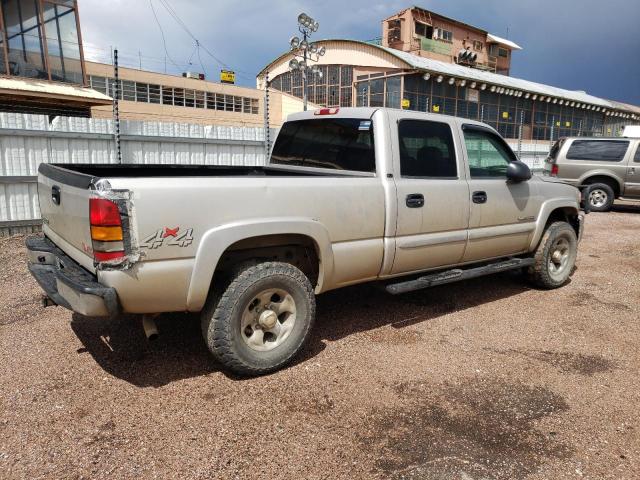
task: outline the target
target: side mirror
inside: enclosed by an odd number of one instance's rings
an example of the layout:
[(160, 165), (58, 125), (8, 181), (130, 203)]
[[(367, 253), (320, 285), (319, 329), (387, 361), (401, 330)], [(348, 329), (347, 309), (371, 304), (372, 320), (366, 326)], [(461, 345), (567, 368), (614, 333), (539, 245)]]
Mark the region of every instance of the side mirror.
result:
[(524, 163), (520, 161), (511, 161), (507, 166), (506, 175), (508, 180), (515, 182), (521, 182), (529, 180), (532, 176), (530, 168)]

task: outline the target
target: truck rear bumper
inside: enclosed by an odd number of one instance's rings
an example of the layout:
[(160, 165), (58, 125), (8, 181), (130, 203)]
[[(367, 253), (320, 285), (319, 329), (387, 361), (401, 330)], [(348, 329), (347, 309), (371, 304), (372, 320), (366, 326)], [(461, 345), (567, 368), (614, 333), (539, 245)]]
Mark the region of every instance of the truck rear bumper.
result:
[(117, 294), (114, 288), (104, 286), (97, 282), (96, 278), (58, 248), (52, 241), (45, 237), (29, 237), (26, 242), (29, 262), (29, 270), (49, 298), (57, 304), (85, 316), (106, 317), (115, 316), (120, 310)]

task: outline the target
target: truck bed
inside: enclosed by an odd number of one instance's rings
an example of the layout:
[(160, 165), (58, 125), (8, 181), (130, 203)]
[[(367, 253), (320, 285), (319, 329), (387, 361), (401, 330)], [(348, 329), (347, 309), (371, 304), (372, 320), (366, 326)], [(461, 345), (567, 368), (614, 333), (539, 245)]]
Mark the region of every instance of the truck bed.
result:
[(228, 177), (247, 176), (253, 177), (266, 176), (290, 177), (309, 176), (326, 176), (345, 175), (341, 172), (335, 173), (328, 171), (313, 171), (309, 169), (302, 171), (296, 170), (289, 167), (255, 166), (192, 165), (138, 164), (115, 165), (111, 164), (44, 164), (40, 165), (39, 172), (59, 181), (67, 183), (75, 181), (74, 185), (80, 187), (90, 185), (92, 180), (106, 177), (113, 178), (141, 178), (164, 177)]

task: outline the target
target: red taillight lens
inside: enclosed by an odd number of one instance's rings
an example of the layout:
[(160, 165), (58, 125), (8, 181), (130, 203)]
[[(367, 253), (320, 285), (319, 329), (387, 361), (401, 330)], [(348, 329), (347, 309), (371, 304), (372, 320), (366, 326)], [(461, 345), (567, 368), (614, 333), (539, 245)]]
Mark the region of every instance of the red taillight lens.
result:
[(557, 176), (559, 172), (559, 169), (557, 164), (553, 164), (551, 170), (551, 175), (553, 176)]
[(124, 251), (108, 252), (104, 252), (94, 251), (94, 259), (98, 262), (102, 262), (119, 259), (124, 257), (125, 255)]
[(94, 258), (96, 262), (105, 262), (120, 259), (125, 257), (124, 246), (124, 239), (121, 219), (118, 206), (116, 203), (110, 200), (99, 198), (91, 198), (89, 208), (90, 224), (93, 247)]
[(90, 201), (90, 224), (96, 226), (118, 226), (122, 224), (118, 207), (113, 201), (99, 198), (92, 198)]
[(339, 112), (339, 108), (322, 108), (320, 109), (315, 111), (313, 115), (333, 115), (338, 113)]

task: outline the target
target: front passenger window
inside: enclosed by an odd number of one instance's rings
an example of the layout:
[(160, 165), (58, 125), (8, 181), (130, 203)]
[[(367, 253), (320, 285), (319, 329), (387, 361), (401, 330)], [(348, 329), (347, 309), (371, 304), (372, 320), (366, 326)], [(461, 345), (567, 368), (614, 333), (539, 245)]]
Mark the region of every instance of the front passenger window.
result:
[(471, 178), (506, 178), (506, 171), (508, 163), (515, 160), (514, 154), (510, 151), (496, 135), (490, 132), (472, 129), (464, 129), (464, 135)]

